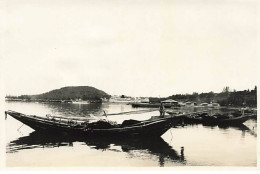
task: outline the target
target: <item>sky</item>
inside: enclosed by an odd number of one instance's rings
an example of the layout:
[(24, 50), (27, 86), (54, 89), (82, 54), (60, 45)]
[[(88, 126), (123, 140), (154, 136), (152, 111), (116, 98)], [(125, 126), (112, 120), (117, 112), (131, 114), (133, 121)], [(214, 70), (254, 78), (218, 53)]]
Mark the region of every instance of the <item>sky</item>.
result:
[(103, 0), (6, 0), (4, 1), (3, 23), (4, 29), (0, 64), (5, 94), (9, 95), (38, 94), (67, 86), (92, 86), (102, 90), (112, 95), (148, 96), (161, 97), (176, 94), (181, 94), (197, 92), (221, 92), (225, 86), (238, 90), (253, 89), (257, 82), (257, 0), (171, 0), (111, 0), (107, 1)]

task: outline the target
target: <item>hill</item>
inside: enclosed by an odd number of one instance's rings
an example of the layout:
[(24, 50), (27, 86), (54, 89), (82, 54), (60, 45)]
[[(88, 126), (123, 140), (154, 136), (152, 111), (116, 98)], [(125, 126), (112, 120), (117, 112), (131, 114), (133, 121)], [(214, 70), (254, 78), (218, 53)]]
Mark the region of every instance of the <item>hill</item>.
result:
[(18, 97), (21, 98), (25, 98), (33, 100), (39, 99), (44, 100), (74, 100), (78, 99), (87, 100), (101, 100), (101, 98), (110, 98), (110, 95), (109, 95), (103, 91), (89, 86), (73, 86), (71, 87), (65, 87), (58, 89), (53, 90), (42, 94), (36, 95), (25, 95)]

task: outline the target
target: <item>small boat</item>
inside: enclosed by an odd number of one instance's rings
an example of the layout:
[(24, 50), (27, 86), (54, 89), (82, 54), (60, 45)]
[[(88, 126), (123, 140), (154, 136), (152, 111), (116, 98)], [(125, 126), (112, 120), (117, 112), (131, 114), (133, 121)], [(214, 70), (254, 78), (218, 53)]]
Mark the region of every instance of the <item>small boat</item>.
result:
[(223, 116), (224, 117), (209, 116), (207, 116), (202, 118), (202, 124), (207, 125), (240, 125), (246, 121), (250, 119), (250, 117), (248, 116), (243, 116), (237, 117), (227, 118)]
[(4, 112), (9, 115), (28, 126), (37, 131), (50, 132), (56, 133), (60, 132), (78, 134), (85, 136), (122, 136), (129, 137), (144, 136), (159, 137), (162, 135), (175, 124), (182, 119), (178, 117), (162, 118), (151, 119), (144, 121), (130, 120), (126, 120), (121, 124), (113, 124), (106, 120), (91, 121), (86, 118), (84, 119), (67, 119), (64, 117), (59, 117), (47, 116), (46, 118), (33, 115), (27, 115), (17, 112), (11, 110)]
[(237, 117), (226, 119), (221, 119), (217, 122), (219, 122), (218, 125), (240, 125), (246, 121), (250, 119), (250, 116), (239, 116), (241, 117)]
[(184, 117), (183, 117), (185, 125), (186, 124), (200, 124), (213, 126), (216, 125), (240, 125), (251, 118), (253, 116), (249, 115), (241, 115), (237, 117), (230, 117), (226, 115), (219, 114), (213, 115), (211, 116), (206, 113), (195, 113), (193, 114), (187, 115)]

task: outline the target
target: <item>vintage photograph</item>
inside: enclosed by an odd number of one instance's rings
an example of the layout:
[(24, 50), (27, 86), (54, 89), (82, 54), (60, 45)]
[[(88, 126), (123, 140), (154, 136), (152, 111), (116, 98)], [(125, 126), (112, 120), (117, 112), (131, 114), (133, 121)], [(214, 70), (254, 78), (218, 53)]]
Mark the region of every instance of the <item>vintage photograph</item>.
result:
[(2, 100), (1, 140), (3, 156), (3, 168), (8, 169), (22, 168), (26, 169), (72, 167), (76, 169), (80, 167), (93, 168), (105, 167), (152, 168), (185, 169), (196, 167), (236, 167), (256, 169), (258, 160), (257, 149), (257, 90), (258, 86), (257, 75), (258, 70), (257, 49), (257, 0), (91, 0), (2, 0), (2, 49), (0, 57), (3, 101)]

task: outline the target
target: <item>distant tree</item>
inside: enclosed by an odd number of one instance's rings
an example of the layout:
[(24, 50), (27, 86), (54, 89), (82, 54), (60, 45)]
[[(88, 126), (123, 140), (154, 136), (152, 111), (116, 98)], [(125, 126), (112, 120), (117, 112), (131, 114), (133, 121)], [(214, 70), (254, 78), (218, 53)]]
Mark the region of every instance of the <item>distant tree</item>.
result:
[(224, 87), (222, 92), (225, 93), (229, 93), (230, 92), (230, 88), (227, 86), (225, 87)]

